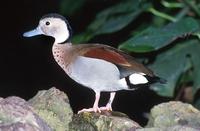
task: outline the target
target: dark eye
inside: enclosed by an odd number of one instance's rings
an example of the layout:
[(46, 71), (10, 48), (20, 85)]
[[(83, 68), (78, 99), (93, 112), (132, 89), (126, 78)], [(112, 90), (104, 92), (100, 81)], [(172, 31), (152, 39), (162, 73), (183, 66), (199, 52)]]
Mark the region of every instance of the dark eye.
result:
[(50, 26), (50, 22), (48, 20), (45, 24), (48, 26), (49, 24)]

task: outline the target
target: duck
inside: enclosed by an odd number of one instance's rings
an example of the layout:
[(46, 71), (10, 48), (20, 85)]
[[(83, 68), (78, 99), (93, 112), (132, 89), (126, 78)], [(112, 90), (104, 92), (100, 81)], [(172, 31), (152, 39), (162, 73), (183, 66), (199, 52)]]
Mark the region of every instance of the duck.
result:
[[(69, 77), (78, 83), (94, 91), (95, 95), (95, 99), (92, 108), (85, 108), (79, 111), (78, 110), (78, 114), (85, 112), (96, 112), (100, 113), (103, 111), (112, 111), (112, 104), (115, 97), (117, 91), (124, 90), (132, 91), (139, 88), (148, 86), (154, 83), (166, 83), (166, 80), (154, 74), (152, 70), (145, 66), (130, 55), (122, 51), (110, 46), (103, 44), (96, 43), (80, 44), (72, 44), (71, 40), (72, 36), (72, 29), (67, 19), (63, 16), (59, 14), (55, 13), (51, 13), (41, 17), (38, 25), (34, 30), (28, 31), (23, 34), (24, 37), (32, 37), (38, 35), (42, 35), (49, 36), (54, 38), (54, 42), (52, 48), (52, 53), (55, 60), (58, 64), (64, 71)], [(110, 98), (105, 106), (99, 107), (99, 103), (101, 92), (110, 92)]]

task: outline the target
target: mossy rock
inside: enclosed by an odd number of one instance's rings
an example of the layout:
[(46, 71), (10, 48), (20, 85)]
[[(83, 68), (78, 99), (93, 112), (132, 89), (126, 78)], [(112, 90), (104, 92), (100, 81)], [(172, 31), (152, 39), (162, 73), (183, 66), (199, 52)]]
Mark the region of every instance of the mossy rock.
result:
[(55, 88), (52, 88), (48, 90), (39, 91), (36, 96), (32, 98), (29, 102), (33, 107), (35, 111), (45, 122), (49, 124), (52, 129), (59, 131), (67, 131), (69, 127), (68, 126), (69, 124), (72, 120), (73, 113), (71, 108), (69, 102), (67, 95), (63, 92), (62, 92)]
[(87, 113), (87, 112), (79, 114), (73, 116), (73, 121), (70, 123), (69, 128), (70, 126), (70, 131), (108, 131), (123, 131), (134, 130), (142, 127), (137, 123), (129, 119), (125, 114), (117, 112), (105, 112), (107, 111), (100, 113)]
[(200, 127), (200, 111), (192, 106), (191, 104), (188, 104), (177, 101), (170, 101), (172, 102), (163, 103), (156, 106), (155, 106), (151, 109), (149, 123), (148, 121), (147, 127), (169, 127), (177, 125), (193, 127), (198, 128)]

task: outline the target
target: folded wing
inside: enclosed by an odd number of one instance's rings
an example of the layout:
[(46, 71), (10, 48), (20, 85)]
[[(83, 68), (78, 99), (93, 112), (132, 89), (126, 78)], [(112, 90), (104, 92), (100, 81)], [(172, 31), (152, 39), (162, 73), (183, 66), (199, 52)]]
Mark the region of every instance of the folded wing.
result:
[(74, 47), (74, 52), (75, 52), (79, 55), (87, 57), (101, 59), (105, 60), (114, 64), (119, 68), (121, 75), (121, 77), (125, 77), (133, 73), (143, 73), (147, 75), (152, 77), (154, 76), (153, 72), (142, 64), (138, 62), (137, 61), (136, 59), (129, 55), (121, 51), (109, 46), (100, 44), (80, 44), (82, 45), (77, 45), (75, 49)]

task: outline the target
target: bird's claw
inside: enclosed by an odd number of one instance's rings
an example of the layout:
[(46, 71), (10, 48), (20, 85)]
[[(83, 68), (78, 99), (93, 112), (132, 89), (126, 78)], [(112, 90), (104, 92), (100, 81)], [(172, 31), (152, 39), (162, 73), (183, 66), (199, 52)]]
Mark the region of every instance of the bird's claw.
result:
[(106, 106), (102, 107), (100, 107), (101, 112), (102, 111), (106, 111), (104, 110), (108, 111), (112, 111), (112, 107), (111, 104), (107, 104)]
[(92, 108), (85, 109), (87, 108), (85, 108), (79, 111), (78, 110), (78, 114), (82, 113), (83, 112), (96, 112), (94, 113), (98, 112), (101, 113), (101, 111), (99, 107), (94, 107)]
[(96, 112), (94, 113), (98, 112), (101, 113), (101, 111), (112, 111), (112, 107), (111, 104), (108, 103), (107, 105), (99, 108), (98, 106), (94, 106), (93, 108), (89, 108), (87, 109), (85, 108), (79, 111), (78, 110), (78, 114), (82, 113), (83, 112)]

